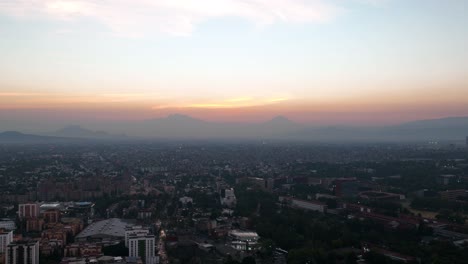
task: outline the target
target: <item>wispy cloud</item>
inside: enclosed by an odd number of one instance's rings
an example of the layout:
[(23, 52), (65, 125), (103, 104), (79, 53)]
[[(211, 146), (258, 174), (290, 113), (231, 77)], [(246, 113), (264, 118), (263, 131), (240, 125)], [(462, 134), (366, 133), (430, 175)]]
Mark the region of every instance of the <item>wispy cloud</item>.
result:
[(222, 100), (212, 100), (200, 102), (187, 102), (175, 104), (170, 104), (153, 106), (152, 109), (155, 110), (171, 108), (191, 108), (214, 109), (220, 109), (239, 108), (250, 107), (271, 105), (276, 104), (290, 100), (290, 97), (274, 98), (265, 98), (243, 97), (238, 98), (233, 98)]
[(2, 0), (0, 4), (0, 12), (11, 16), (18, 17), (40, 19), (50, 19), (71, 20), (83, 18), (91, 18), (108, 27), (115, 34), (130, 36), (143, 36), (148, 34), (163, 33), (174, 35), (190, 35), (196, 26), (200, 23), (210, 19), (222, 17), (236, 17), (248, 20), (257, 26), (265, 26), (280, 22), (287, 23), (320, 23), (335, 19), (344, 9), (328, 0)]

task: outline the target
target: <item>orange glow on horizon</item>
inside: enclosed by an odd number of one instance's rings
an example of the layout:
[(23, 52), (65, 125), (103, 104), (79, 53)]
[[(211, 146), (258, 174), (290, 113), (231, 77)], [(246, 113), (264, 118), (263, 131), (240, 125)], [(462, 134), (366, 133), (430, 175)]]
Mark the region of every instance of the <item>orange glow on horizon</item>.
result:
[(403, 92), (390, 90), (370, 92), (364, 95), (344, 96), (333, 98), (314, 97), (304, 98), (297, 96), (272, 96), (268, 97), (250, 96), (239, 96), (221, 99), (199, 98), (170, 98), (161, 96), (155, 93), (136, 92), (132, 93), (114, 93), (104, 92), (92, 94), (88, 93), (62, 93), (27, 91), (22, 92), (12, 91), (0, 92), (0, 117), (12, 113), (28, 113), (33, 117), (38, 110), (45, 112), (56, 112), (56, 116), (65, 119), (69, 116), (85, 118), (116, 120), (139, 120), (164, 117), (170, 114), (178, 113), (209, 121), (224, 122), (255, 122), (267, 120), (278, 115), (283, 115), (295, 121), (303, 123), (313, 122), (332, 123), (346, 122), (350, 123), (357, 122), (385, 124), (418, 119), (468, 115), (468, 89), (461, 89), (461, 86), (453, 86), (444, 90), (434, 88), (414, 90)]

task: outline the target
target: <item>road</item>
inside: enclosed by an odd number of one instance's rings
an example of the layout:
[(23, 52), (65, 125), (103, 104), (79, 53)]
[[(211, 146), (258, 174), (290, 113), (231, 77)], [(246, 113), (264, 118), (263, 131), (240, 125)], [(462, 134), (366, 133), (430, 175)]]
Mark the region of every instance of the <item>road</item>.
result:
[(158, 243), (159, 253), (160, 259), (160, 263), (163, 264), (168, 264), (169, 262), (167, 254), (165, 247), (165, 243), (164, 243), (166, 235), (164, 230), (162, 229), (161, 228)]

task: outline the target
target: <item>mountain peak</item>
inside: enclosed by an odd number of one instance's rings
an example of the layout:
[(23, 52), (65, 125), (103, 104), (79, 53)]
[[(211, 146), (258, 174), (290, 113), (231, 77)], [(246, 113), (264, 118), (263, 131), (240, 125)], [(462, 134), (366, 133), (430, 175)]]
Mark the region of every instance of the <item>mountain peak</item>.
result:
[(296, 123), (292, 121), (286, 117), (281, 115), (279, 115), (274, 117), (268, 121), (267, 122), (267, 123), (274, 124), (294, 124)]
[(67, 126), (59, 130), (59, 132), (63, 132), (78, 131), (85, 131), (87, 130), (82, 127), (78, 125), (70, 125), (68, 126)]
[(16, 131), (3, 131), (5, 132), (1, 132), (0, 135), (7, 136), (20, 136), (24, 135), (23, 133)]
[(108, 133), (107, 133), (103, 131), (93, 131), (82, 127), (78, 125), (71, 125), (63, 128), (59, 130), (55, 133), (61, 136), (72, 137), (103, 137), (108, 136)]
[(192, 120), (196, 119), (192, 117), (187, 115), (175, 113), (176, 114), (171, 114), (166, 117), (166, 119), (171, 120)]

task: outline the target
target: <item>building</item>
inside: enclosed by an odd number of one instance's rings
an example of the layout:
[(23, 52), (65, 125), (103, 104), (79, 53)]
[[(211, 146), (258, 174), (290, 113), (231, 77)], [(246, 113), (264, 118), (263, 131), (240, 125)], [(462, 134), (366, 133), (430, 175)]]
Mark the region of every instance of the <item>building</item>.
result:
[(75, 202), (67, 207), (67, 211), (77, 217), (80, 217), (84, 219), (92, 218), (93, 217), (95, 212), (94, 208), (95, 204), (91, 202)]
[[(263, 190), (267, 190), (268, 186), (268, 184), (266, 180), (262, 178), (254, 177), (245, 177), (241, 178), (237, 178), (236, 180), (236, 184), (247, 184), (251, 186), (255, 186)], [(273, 183), (274, 185), (274, 180)], [(270, 183), (271, 185), (271, 182)]]
[(40, 205), (37, 203), (30, 203), (26, 204), (19, 204), (18, 215), (20, 219), (31, 218), (35, 218), (39, 217), (40, 211)]
[(31, 218), (26, 220), (26, 231), (29, 232), (34, 231), (39, 232), (43, 230), (44, 224), (44, 219), (42, 218)]
[(87, 227), (75, 237), (75, 242), (100, 242), (104, 244), (112, 244), (117, 241), (123, 241), (125, 237), (125, 231), (128, 227), (133, 226), (132, 222), (131, 222), (116, 218), (112, 218), (92, 223), (92, 224)]
[(258, 246), (258, 242), (259, 238), (258, 234), (256, 232), (246, 231), (237, 230), (233, 230), (229, 232), (228, 236), (230, 240), (230, 244), (234, 249), (242, 251), (251, 251), (255, 250)]
[(357, 195), (359, 190), (358, 182), (357, 182), (356, 178), (338, 178), (340, 179), (336, 179), (334, 183), (334, 187), (335, 195), (339, 197), (353, 197)]
[(64, 246), (62, 242), (62, 241), (55, 239), (41, 239), (40, 242), (39, 246), (40, 250), (40, 255), (45, 256), (50, 256), (54, 254), (55, 253), (62, 252), (63, 246)]
[(129, 247), (129, 238), (132, 236), (142, 236), (149, 235), (150, 233), (149, 229), (141, 226), (133, 226), (131, 227), (127, 227), (125, 230), (125, 246), (128, 247)]
[(233, 188), (229, 188), (231, 189), (223, 189), (221, 192), (221, 199), (220, 197), (221, 204), (230, 208), (234, 208), (236, 205), (237, 200), (236, 199), (235, 193)]
[(457, 178), (455, 175), (450, 174), (446, 174), (444, 175), (440, 175), (438, 179), (438, 181), (440, 184), (447, 185), (451, 184), (455, 182), (456, 182)]
[(181, 202), (183, 206), (185, 206), (189, 203), (193, 204), (193, 198), (185, 196), (183, 198), (182, 196), (179, 200), (179, 202)]
[(159, 263), (159, 259), (156, 255), (155, 250), (155, 235), (138, 235), (134, 234), (129, 236), (129, 242), (128, 240), (129, 248), (129, 257), (140, 257), (145, 264), (155, 264)]
[(455, 190), (448, 190), (439, 192), (440, 198), (446, 200), (456, 200), (460, 197), (464, 197), (468, 196), (468, 194), (467, 190), (462, 189), (459, 189)]
[(18, 241), (10, 243), (7, 247), (6, 254), (6, 264), (39, 264), (39, 242), (34, 240), (25, 240), (23, 241)]
[(49, 210), (63, 210), (64, 208), (62, 204), (60, 203), (44, 203), (40, 205), (39, 210), (40, 208), (40, 213), (42, 213)]
[(9, 219), (5, 218), (4, 219), (0, 219), (0, 229), (10, 230), (14, 230), (16, 229), (16, 225), (14, 221), (14, 220)]
[(60, 216), (61, 214), (59, 210), (55, 209), (51, 209), (44, 211), (42, 214), (44, 219), (46, 223), (58, 223), (60, 220)]
[(143, 263), (140, 258), (126, 257), (103, 256), (102, 256), (88, 256), (84, 257), (66, 257), (61, 260), (60, 264), (84, 264), (89, 263), (110, 264), (143, 264)]
[(405, 195), (392, 193), (376, 191), (367, 191), (359, 193), (359, 197), (367, 200), (376, 201), (396, 201), (403, 200), (405, 199)]
[(74, 243), (72, 244), (68, 244), (64, 249), (64, 256), (67, 257), (81, 257), (98, 256), (102, 255), (102, 246), (91, 243)]
[(146, 219), (151, 219), (152, 217), (153, 211), (149, 209), (143, 209), (138, 211), (137, 219), (143, 220)]
[(285, 197), (279, 196), (279, 201), (283, 203), (283, 204), (293, 208), (301, 209), (311, 211), (317, 211), (322, 213), (326, 213), (327, 209), (327, 205), (321, 202), (317, 201), (311, 201), (298, 199), (290, 197)]
[(12, 242), (13, 242), (13, 231), (0, 230), (0, 254), (1, 254), (5, 253), (8, 245)]

